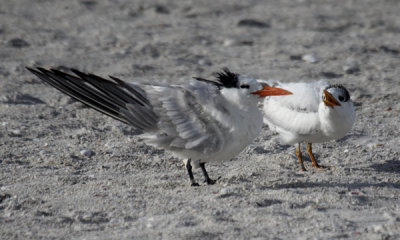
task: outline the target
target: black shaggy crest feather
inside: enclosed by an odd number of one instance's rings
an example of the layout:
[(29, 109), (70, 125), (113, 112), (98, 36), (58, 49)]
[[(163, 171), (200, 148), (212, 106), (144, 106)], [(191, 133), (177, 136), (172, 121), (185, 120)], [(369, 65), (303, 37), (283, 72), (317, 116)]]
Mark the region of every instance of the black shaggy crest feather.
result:
[(223, 68), (221, 72), (217, 72), (213, 74), (216, 78), (216, 80), (209, 80), (201, 78), (195, 77), (193, 78), (199, 81), (201, 81), (213, 84), (219, 88), (220, 90), (222, 87), (229, 88), (239, 88), (239, 74), (234, 73), (232, 72), (227, 68)]
[(223, 86), (227, 88), (237, 88), (239, 87), (239, 83), (238, 74), (232, 72), (227, 68), (222, 68), (223, 71), (215, 73), (215, 76), (222, 85)]

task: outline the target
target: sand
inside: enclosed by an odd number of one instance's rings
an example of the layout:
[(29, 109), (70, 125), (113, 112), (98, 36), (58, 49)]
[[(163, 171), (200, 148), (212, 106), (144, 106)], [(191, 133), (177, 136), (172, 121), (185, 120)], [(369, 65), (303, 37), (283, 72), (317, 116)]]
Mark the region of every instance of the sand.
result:
[[(400, 52), (400, 2), (395, 0), (378, 1), (374, 0), (327, 1), (320, 0), (248, 1), (183, 1), (126, 1), (114, 0), (102, 1), (80, 0), (69, 1), (25, 0), (3, 1), (0, 7), (0, 239), (400, 239), (400, 233), (400, 136), (399, 132)], [(170, 153), (147, 146), (138, 137), (138, 131), (89, 109), (41, 82), (26, 70), (24, 66), (71, 67), (105, 76), (112, 75), (128, 81), (150, 81), (181, 83), (195, 76), (209, 77), (223, 67), (259, 78), (283, 81), (312, 81), (324, 78), (334, 83), (344, 84), (349, 90), (356, 105), (357, 118), (353, 128), (344, 139), (314, 145), (315, 153), (321, 164), (334, 167), (326, 171), (314, 170), (309, 159), (305, 158), (306, 172), (300, 172), (293, 146), (280, 145), (276, 134), (265, 126), (260, 136), (234, 160), (207, 166), (211, 178), (221, 177), (217, 184), (210, 186), (191, 187), (183, 164)], [(202, 179), (201, 171), (195, 169), (195, 178)], [(82, 155), (81, 150), (90, 150), (93, 154)]]

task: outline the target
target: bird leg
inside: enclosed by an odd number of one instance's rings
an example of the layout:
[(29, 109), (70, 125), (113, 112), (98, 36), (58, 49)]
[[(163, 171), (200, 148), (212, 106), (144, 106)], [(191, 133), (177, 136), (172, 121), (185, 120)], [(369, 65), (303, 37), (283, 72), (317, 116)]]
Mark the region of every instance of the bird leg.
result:
[(312, 162), (312, 166), (315, 168), (321, 169), (322, 168), (326, 168), (323, 166), (319, 165), (315, 158), (313, 153), (312, 150), (312, 143), (308, 143), (307, 146), (307, 151)]
[(300, 143), (298, 143), (298, 146), (296, 148), (296, 153), (300, 166), (301, 164), (301, 169), (299, 170), (303, 171), (307, 171), (305, 167), (304, 166), (302, 158), (302, 153), (300, 149)]
[(192, 170), (191, 159), (188, 159), (186, 163), (186, 168), (188, 172), (189, 177), (191, 182), (191, 186), (199, 186), (199, 184), (195, 181)]
[(215, 184), (217, 180), (213, 180), (209, 178), (208, 174), (205, 168), (205, 163), (200, 163), (200, 166), (202, 171), (205, 178), (205, 182), (209, 185), (211, 185)]

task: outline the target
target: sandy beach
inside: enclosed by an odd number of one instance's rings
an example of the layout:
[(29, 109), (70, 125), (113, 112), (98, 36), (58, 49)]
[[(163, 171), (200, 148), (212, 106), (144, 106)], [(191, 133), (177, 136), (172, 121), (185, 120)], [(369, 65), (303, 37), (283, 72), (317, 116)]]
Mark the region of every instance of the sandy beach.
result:
[[(169, 1), (77, 0), (69, 1), (53, 0), (2, 0), (0, 7), (0, 239), (400, 239), (400, 2), (395, 0), (357, 0), (341, 1), (303, 0), (261, 1), (183, 0)], [(294, 146), (280, 145), (278, 135), (265, 126), (259, 137), (239, 155), (230, 161), (207, 164), (207, 170), (212, 178), (222, 177), (214, 186), (191, 187), (183, 163), (169, 152), (148, 146), (141, 141), (138, 131), (86, 107), (47, 85), (26, 70), (26, 66), (56, 67), (60, 69), (74, 68), (106, 77), (110, 75), (129, 81), (143, 82), (152, 81), (174, 84), (185, 82), (196, 76), (209, 78), (223, 67), (228, 67), (233, 71), (264, 79), (273, 79), (285, 82), (307, 82), (323, 79), (346, 86), (356, 107), (356, 123), (344, 139), (313, 145), (316, 156), (322, 165), (333, 166), (327, 170), (313, 170), (309, 158), (305, 158), (306, 173), (299, 171)], [(202, 179), (201, 171), (197, 169), (194, 177)]]

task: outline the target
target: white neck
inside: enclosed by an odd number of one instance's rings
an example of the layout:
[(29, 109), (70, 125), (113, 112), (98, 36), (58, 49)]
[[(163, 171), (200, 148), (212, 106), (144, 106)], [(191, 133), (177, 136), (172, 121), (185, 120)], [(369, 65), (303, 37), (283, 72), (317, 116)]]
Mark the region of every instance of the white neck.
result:
[(346, 103), (339, 107), (336, 106), (332, 108), (327, 106), (322, 102), (319, 106), (319, 116), (321, 124), (321, 128), (324, 135), (333, 139), (338, 139), (344, 137), (349, 130), (350, 130), (353, 125), (355, 118), (355, 113), (353, 103), (351, 102)]
[(228, 102), (233, 105), (239, 108), (243, 111), (247, 111), (246, 112), (250, 109), (258, 108), (258, 103), (261, 99), (258, 96), (249, 94), (237, 89), (231, 88), (226, 88), (228, 89), (223, 89), (222, 88), (221, 93)]

